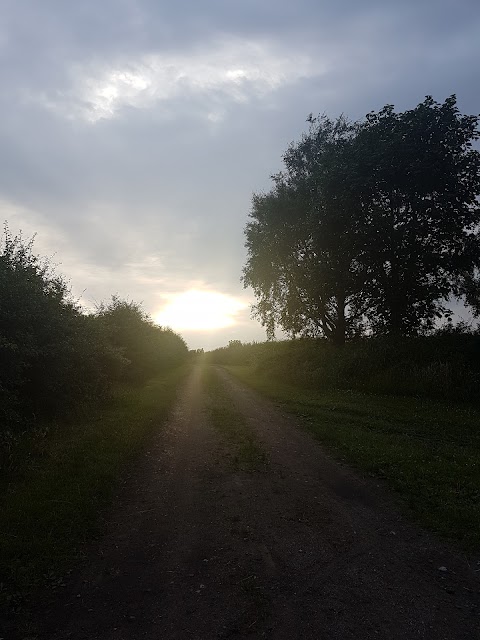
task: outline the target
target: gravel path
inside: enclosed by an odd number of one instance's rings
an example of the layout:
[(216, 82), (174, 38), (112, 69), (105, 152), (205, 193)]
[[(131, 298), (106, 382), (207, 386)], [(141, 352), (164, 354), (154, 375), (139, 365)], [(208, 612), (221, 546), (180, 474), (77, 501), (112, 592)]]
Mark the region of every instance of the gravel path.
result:
[(91, 550), (83, 568), (70, 580), (61, 599), (52, 602), (44, 613), (42, 639), (111, 640), (160, 639), (164, 640), (266, 638), (274, 640), (343, 639), (410, 639), (455, 640), (480, 638), (480, 572), (465, 559), (403, 519), (385, 490), (331, 460), (311, 437), (266, 400), (240, 384), (220, 368), (217, 372), (231, 399), (231, 406), (245, 416), (269, 462), (257, 471), (241, 471), (232, 464), (231, 445), (210, 425), (201, 382), (201, 368), (197, 368), (184, 386), (168, 427), (160, 432), (125, 482), (108, 516), (103, 537)]

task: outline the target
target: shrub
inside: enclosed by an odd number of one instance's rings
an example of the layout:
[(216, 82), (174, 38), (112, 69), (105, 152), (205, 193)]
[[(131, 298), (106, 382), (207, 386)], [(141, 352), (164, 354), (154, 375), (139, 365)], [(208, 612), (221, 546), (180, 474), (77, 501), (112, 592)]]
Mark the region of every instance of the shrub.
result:
[(372, 393), (432, 397), (454, 400), (477, 401), (480, 382), (480, 333), (461, 326), (460, 330), (441, 330), (432, 335), (407, 338), (379, 337), (364, 338), (348, 343), (342, 348), (337, 348), (322, 339), (301, 339), (253, 344), (233, 345), (216, 350), (207, 354), (208, 359), (219, 364), (254, 366), (260, 373), (304, 387), (329, 387), (359, 390)]
[(27, 241), (20, 235), (13, 236), (6, 225), (0, 246), (0, 429), (4, 443), (11, 442), (13, 434), (34, 427), (38, 419), (60, 416), (80, 405), (108, 397), (113, 383), (120, 380), (138, 382), (183, 362), (187, 357), (188, 351), (183, 339), (172, 331), (156, 326), (137, 303), (123, 301), (114, 296), (110, 305), (101, 305), (96, 314), (87, 316), (72, 297), (67, 283), (61, 276), (57, 275), (48, 260), (39, 258), (33, 251), (33, 239)]
[(117, 371), (115, 377), (132, 382), (141, 382), (149, 377), (185, 362), (188, 356), (188, 349), (183, 339), (170, 329), (162, 328), (155, 324), (137, 303), (121, 299), (117, 296), (113, 296), (110, 303), (100, 305), (95, 316), (108, 344), (121, 355), (125, 364), (123, 368)]

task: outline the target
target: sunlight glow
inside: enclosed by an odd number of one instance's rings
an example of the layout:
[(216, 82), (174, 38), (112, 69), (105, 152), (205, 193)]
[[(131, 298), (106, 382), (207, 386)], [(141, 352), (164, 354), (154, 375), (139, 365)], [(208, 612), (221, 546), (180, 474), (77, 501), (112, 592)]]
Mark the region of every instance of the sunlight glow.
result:
[(171, 300), (154, 318), (157, 323), (163, 326), (168, 326), (177, 331), (187, 330), (200, 331), (221, 329), (235, 324), (238, 312), (246, 308), (248, 304), (230, 296), (216, 292), (201, 290), (191, 290), (172, 296)]

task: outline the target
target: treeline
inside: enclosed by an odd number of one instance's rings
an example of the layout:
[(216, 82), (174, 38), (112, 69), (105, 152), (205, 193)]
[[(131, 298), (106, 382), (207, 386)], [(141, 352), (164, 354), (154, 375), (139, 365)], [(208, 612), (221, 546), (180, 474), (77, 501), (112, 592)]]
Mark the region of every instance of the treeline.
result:
[(334, 120), (325, 116), (309, 117), (309, 131), (283, 154), (284, 170), (273, 176), (273, 189), (253, 196), (250, 220), (245, 229), (248, 254), (243, 276), (244, 284), (253, 288), (257, 301), (254, 312), (272, 338), (277, 327), (291, 336), (323, 337), (338, 345), (361, 336), (415, 336), (436, 328), (439, 319), (452, 317), (452, 301), (460, 299), (473, 315), (480, 316), (480, 152), (473, 146), (479, 137), (479, 116), (460, 114), (454, 95), (439, 104), (429, 97), (413, 109), (398, 114), (390, 104), (355, 123), (342, 116)]
[(91, 314), (87, 314), (71, 296), (68, 284), (63, 277), (56, 274), (49, 261), (37, 256), (33, 250), (33, 240), (27, 241), (20, 235), (14, 235), (5, 227), (0, 247), (0, 444), (7, 445), (20, 432), (33, 427), (43, 419), (51, 419), (64, 415), (78, 407), (108, 398), (114, 385), (122, 382), (133, 384), (141, 383), (150, 377), (184, 362), (188, 354), (187, 346), (181, 337), (172, 331), (156, 326), (137, 303), (114, 297)]
[(303, 388), (320, 390), (330, 388), (361, 391), (367, 393), (421, 397), (452, 401), (479, 402), (480, 374), (480, 329), (473, 329), (461, 324), (454, 326), (450, 323), (428, 336), (363, 338), (348, 343), (340, 350), (325, 339), (302, 338), (293, 340), (243, 344), (239, 341), (231, 341), (228, 346), (207, 353), (206, 357), (212, 364), (249, 366), (257, 375)]

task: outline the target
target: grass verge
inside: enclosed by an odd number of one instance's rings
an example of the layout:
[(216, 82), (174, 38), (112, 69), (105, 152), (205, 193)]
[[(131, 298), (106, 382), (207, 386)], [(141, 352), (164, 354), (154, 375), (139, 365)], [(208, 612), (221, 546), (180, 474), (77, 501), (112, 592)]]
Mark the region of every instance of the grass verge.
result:
[(388, 485), (402, 497), (420, 523), (443, 536), (456, 541), (468, 552), (480, 551), (480, 408), (463, 405), (452, 405), (431, 400), (374, 395), (338, 390), (303, 390), (288, 384), (281, 384), (255, 372), (252, 367), (231, 366), (226, 368), (248, 385), (281, 404), (285, 410), (300, 417), (304, 425), (337, 456), (367, 473), (384, 478)]
[(188, 372), (188, 367), (182, 367), (162, 376), (154, 378), (142, 387), (117, 389), (113, 401), (106, 407), (92, 411), (80, 419), (72, 418), (68, 423), (51, 425), (43, 438), (39, 434), (29, 445), (31, 452), (24, 464), (16, 467), (12, 477), (2, 480), (0, 540), (0, 612), (8, 613), (8, 617), (22, 612), (28, 595), (37, 587), (49, 584), (53, 588), (63, 587), (63, 575), (81, 554), (82, 545), (95, 534), (98, 523), (99, 510), (111, 497), (123, 468), (141, 449), (148, 437), (166, 418), (175, 398), (178, 385)]
[(217, 374), (212, 367), (205, 367), (202, 373), (202, 380), (207, 396), (207, 408), (212, 425), (222, 434), (232, 447), (232, 459), (234, 468), (243, 471), (256, 471), (264, 468), (268, 461), (266, 453), (260, 446), (255, 437), (244, 416), (233, 406), (231, 398), (227, 390)]

